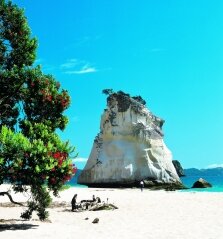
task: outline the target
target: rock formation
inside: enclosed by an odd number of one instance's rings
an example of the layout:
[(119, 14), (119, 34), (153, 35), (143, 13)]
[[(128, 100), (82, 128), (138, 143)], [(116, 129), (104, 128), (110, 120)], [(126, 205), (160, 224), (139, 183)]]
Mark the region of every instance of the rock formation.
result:
[(213, 186), (208, 182), (202, 178), (201, 178), (195, 182), (192, 187), (193, 188), (208, 188)]
[(174, 160), (172, 161), (177, 173), (179, 177), (181, 177), (185, 176), (184, 170), (183, 169), (179, 161), (178, 160)]
[(101, 117), (100, 132), (95, 138), (91, 153), (84, 169), (78, 179), (78, 183), (94, 187), (100, 187), (139, 186), (140, 180), (146, 180), (159, 185), (169, 184), (174, 185), (182, 185), (172, 162), (172, 154), (163, 141), (163, 136), (162, 127), (164, 120), (152, 114), (145, 106), (145, 102), (140, 96), (132, 97), (120, 91), (116, 93), (108, 91), (107, 107)]

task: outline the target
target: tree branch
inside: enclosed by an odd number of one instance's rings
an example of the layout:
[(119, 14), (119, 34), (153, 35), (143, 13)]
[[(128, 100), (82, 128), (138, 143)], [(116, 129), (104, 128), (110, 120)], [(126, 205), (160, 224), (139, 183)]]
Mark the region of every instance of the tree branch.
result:
[(8, 92), (7, 91), (6, 96), (3, 96), (0, 100), (0, 106), (1, 106), (6, 103), (3, 102), (5, 101), (17, 93), (18, 93), (18, 92), (22, 86), (25, 82), (25, 80), (20, 84), (19, 84), (15, 90), (11, 92), (9, 92), (11, 93), (7, 95)]
[(17, 204), (21, 206), (23, 206), (23, 204), (18, 202), (15, 202), (12, 197), (8, 192), (0, 192), (0, 196), (4, 196), (7, 195), (9, 199), (12, 203)]

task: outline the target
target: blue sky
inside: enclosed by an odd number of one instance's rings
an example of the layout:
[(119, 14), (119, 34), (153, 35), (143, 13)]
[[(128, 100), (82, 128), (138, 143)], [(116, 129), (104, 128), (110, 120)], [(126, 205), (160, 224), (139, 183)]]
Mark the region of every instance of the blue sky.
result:
[[(205, 168), (211, 165), (223, 165), (222, 149), (223, 135), (223, 112), (222, 108), (223, 96), (223, 2), (219, 0), (210, 1), (206, 0), (167, 0), (121, 0), (114, 0), (110, 1), (102, 0), (66, 0), (62, 1), (44, 0), (33, 1), (27, 0), (14, 0), (13, 2), (24, 8), (33, 36), (37, 36), (39, 44), (37, 62), (42, 65), (43, 72), (53, 74), (61, 83), (63, 88), (68, 89), (72, 99), (72, 105), (66, 112), (70, 122), (67, 128), (61, 135), (63, 139), (69, 139), (72, 144), (76, 146), (79, 153), (79, 161), (83, 161), (89, 156), (94, 138), (99, 131), (100, 116), (106, 106), (106, 97), (100, 92), (106, 88), (124, 91), (133, 95), (141, 95), (147, 102), (147, 106), (153, 113), (166, 121), (163, 128), (165, 135), (164, 140), (176, 159), (180, 161), (184, 168), (194, 167)], [(84, 162), (76, 162), (78, 167), (83, 166)]]

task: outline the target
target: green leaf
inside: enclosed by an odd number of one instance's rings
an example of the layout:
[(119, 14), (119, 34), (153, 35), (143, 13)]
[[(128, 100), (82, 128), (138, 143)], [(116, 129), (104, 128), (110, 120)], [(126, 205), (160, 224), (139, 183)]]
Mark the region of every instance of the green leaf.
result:
[(36, 173), (39, 173), (41, 171), (39, 166), (37, 164), (35, 168)]

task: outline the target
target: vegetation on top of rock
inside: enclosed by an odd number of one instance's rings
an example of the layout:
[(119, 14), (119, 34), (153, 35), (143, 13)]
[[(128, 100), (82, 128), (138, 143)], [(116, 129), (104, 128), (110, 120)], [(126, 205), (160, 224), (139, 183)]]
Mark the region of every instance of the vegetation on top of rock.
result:
[(140, 96), (135, 96), (131, 97), (130, 94), (128, 94), (122, 91), (119, 91), (115, 92), (111, 89), (105, 89), (101, 92), (109, 96), (107, 98), (108, 105), (112, 105), (112, 101), (115, 99), (117, 100), (118, 104), (118, 110), (119, 112), (123, 112), (127, 111), (131, 104), (132, 109), (137, 113), (139, 113), (146, 104), (146, 101)]
[(139, 95), (140, 96), (133, 96), (132, 98), (140, 103), (144, 105), (146, 105), (146, 101)]
[(105, 89), (101, 92), (106, 95), (111, 95), (113, 92), (113, 90), (111, 89)]

